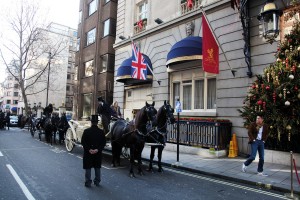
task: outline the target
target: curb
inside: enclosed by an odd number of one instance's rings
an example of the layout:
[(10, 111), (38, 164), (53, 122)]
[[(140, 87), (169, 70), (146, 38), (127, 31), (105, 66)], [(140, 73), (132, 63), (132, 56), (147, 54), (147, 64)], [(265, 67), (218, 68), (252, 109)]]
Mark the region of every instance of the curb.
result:
[[(191, 172), (196, 174), (210, 176), (225, 180), (237, 183), (248, 184), (248, 185), (257, 186), (263, 188), (263, 189), (272, 190), (284, 193), (290, 193), (292, 192), (288, 189), (277, 186), (271, 184), (267, 184), (259, 182), (255, 182), (242, 179), (238, 178), (235, 178), (227, 176), (209, 172), (204, 171), (190, 168), (173, 164), (168, 163), (164, 162), (161, 162), (162, 166), (178, 169), (184, 171)], [(105, 149), (102, 151), (107, 153), (106, 154), (111, 156), (111, 150), (109, 149)], [(142, 161), (150, 162), (149, 161), (149, 159), (142, 157)], [(296, 191), (295, 191), (292, 193), (299, 195), (300, 195), (300, 192)], [(155, 159), (152, 163), (157, 164), (157, 162)], [(120, 158), (123, 159), (125, 158)]]

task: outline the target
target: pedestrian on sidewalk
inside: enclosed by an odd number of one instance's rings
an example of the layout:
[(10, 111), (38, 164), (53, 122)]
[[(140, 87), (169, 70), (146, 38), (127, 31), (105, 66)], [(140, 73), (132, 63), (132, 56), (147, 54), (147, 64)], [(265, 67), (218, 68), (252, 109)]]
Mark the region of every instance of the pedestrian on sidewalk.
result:
[(93, 181), (95, 186), (99, 186), (101, 179), (101, 172), (100, 170), (102, 162), (102, 151), (104, 147), (106, 144), (106, 139), (103, 130), (97, 127), (98, 123), (98, 115), (92, 115), (91, 122), (91, 127), (84, 130), (81, 141), (82, 145), (84, 149), (83, 160), (83, 169), (85, 169), (85, 186), (87, 187), (91, 187), (92, 182), (91, 175), (91, 168), (94, 168), (95, 173), (95, 177)]
[(10, 115), (11, 115), (9, 110), (6, 114), (5, 119), (7, 128), (9, 131), (10, 123)]
[(256, 120), (256, 122), (251, 123), (251, 124), (248, 129), (249, 142), (251, 145), (251, 154), (249, 158), (243, 163), (242, 170), (244, 172), (246, 172), (247, 167), (252, 163), (256, 156), (257, 152), (259, 153), (259, 159), (257, 171), (258, 175), (265, 176), (267, 176), (267, 174), (263, 173), (264, 157), (264, 145), (267, 139), (269, 132), (269, 127), (268, 125), (264, 123), (264, 120), (262, 115), (257, 115)]

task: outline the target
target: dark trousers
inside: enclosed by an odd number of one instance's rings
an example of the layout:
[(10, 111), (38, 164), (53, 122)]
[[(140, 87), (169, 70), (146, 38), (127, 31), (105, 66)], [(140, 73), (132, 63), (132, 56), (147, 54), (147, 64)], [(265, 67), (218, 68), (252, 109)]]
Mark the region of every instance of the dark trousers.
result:
[(10, 121), (9, 123), (8, 121), (6, 125), (8, 130), (9, 130), (10, 125)]
[(247, 166), (251, 164), (254, 159), (255, 161), (255, 158), (258, 150), (259, 156), (259, 161), (258, 165), (257, 172), (263, 172), (264, 158), (264, 142), (261, 140), (257, 140), (251, 144), (251, 154), (249, 158), (244, 162), (245, 166)]
[[(95, 177), (93, 181), (95, 184), (99, 184), (101, 180), (101, 172), (100, 168), (94, 168), (95, 173)], [(89, 169), (85, 169), (85, 183), (90, 184), (92, 183), (91, 174), (91, 168)]]

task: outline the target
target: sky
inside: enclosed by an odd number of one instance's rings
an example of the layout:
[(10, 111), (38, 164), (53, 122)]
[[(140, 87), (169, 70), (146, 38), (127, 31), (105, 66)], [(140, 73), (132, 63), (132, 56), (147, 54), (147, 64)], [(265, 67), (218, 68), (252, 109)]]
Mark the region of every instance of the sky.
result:
[[(65, 25), (75, 29), (77, 29), (79, 13), (79, 0), (39, 0), (40, 8), (40, 9), (43, 13), (49, 22), (55, 22), (59, 24)], [(9, 0), (11, 1), (4, 0), (0, 0), (1, 9), (0, 15), (3, 15), (3, 10), (12, 9), (14, 8), (10, 5), (11, 2), (15, 2), (18, 0)], [(0, 82), (3, 82), (5, 78), (5, 65), (4, 67), (1, 61), (0, 64)], [(1, 17), (0, 22), (1, 32), (5, 31), (4, 26), (5, 22)], [(5, 9), (1, 8), (5, 7)]]

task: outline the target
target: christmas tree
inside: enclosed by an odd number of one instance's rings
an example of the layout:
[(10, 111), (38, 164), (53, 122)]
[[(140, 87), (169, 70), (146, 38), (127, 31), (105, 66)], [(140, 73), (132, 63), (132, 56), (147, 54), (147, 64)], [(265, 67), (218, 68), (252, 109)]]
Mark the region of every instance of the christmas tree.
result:
[(265, 68), (263, 75), (257, 75), (257, 78), (250, 87), (247, 97), (245, 99), (243, 108), (238, 111), (245, 120), (244, 124), (246, 128), (250, 123), (255, 121), (257, 114), (261, 114), (264, 118), (265, 123), (270, 124), (270, 134), (266, 144), (266, 148), (287, 151), (293, 150), (295, 152), (300, 152), (300, 81), (300, 22), (296, 20), (290, 33), (286, 35), (284, 40), (280, 44), (275, 55), (276, 61), (268, 67)]

